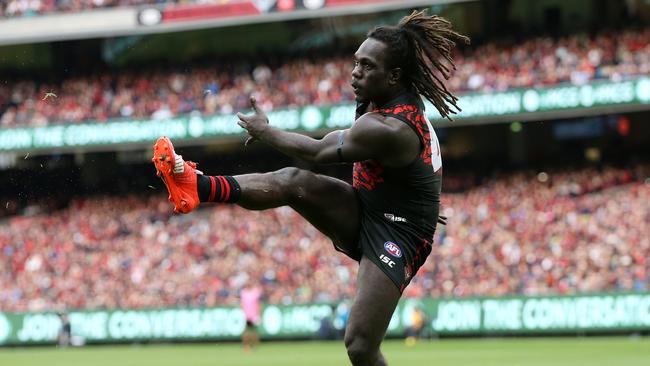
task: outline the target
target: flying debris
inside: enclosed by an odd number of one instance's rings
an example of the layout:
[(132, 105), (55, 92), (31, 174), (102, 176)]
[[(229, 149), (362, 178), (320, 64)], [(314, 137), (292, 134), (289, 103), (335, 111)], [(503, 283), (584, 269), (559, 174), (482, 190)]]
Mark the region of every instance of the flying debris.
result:
[(47, 92), (43, 98), (42, 100), (44, 101), (51, 97), (53, 98), (57, 98), (57, 95), (55, 93), (51, 92)]

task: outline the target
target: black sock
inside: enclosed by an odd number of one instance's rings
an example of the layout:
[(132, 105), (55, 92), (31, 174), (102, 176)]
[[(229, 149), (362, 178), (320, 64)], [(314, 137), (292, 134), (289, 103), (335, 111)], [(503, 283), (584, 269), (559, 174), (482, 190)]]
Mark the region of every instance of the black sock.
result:
[(197, 190), (200, 202), (207, 202), (208, 199), (210, 194), (211, 188), (211, 181), (209, 177), (204, 175), (197, 175)]
[(197, 175), (197, 189), (199, 198), (201, 202), (213, 202), (236, 203), (241, 195), (241, 189), (237, 181), (231, 176), (213, 176)]

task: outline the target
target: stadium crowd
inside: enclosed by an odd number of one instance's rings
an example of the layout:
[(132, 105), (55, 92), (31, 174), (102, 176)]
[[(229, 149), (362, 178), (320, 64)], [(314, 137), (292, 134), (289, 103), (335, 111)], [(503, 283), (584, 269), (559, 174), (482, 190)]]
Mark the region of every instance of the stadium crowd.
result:
[(650, 289), (650, 238), (647, 234), (650, 230), (650, 171), (648, 166), (638, 166), (633, 169), (607, 169), (600, 171), (593, 169), (564, 173), (515, 174), (499, 179), (494, 179), (464, 193), (443, 195), (443, 213), (450, 217), (450, 225), (440, 228), (432, 255), (406, 294), (412, 296), (459, 296), (521, 294), (530, 295), (559, 294), (612, 291), (645, 291)]
[[(189, 215), (171, 216), (171, 207), (163, 196), (132, 196), (77, 198), (65, 209), (52, 212), (37, 206), (24, 209), (22, 214), (5, 218), (0, 224), (0, 306), (3, 311), (33, 311), (66, 308), (143, 308), (167, 306), (208, 306), (237, 303), (237, 292), (246, 284), (261, 284), (266, 302), (287, 304), (351, 299), (355, 290), (356, 263), (333, 250), (331, 242), (290, 209), (285, 207), (266, 211), (247, 211), (232, 205), (207, 206)], [(517, 173), (492, 178), (465, 192), (443, 194), (443, 213), (449, 217), (447, 227), (439, 227), (430, 257), (405, 292), (408, 297), (572, 293), (607, 291), (647, 291), (650, 283), (650, 166), (638, 165), (631, 168), (584, 169), (567, 172)]]
[[(103, 122), (113, 118), (146, 118), (163, 119), (193, 112), (230, 114), (248, 107), (248, 95), (256, 92), (265, 109), (302, 106), (310, 104), (330, 104), (354, 101), (354, 95), (349, 85), (352, 62), (349, 57), (324, 57), (318, 60), (295, 59), (276, 67), (260, 64), (244, 67), (225, 64), (209, 67), (195, 67), (178, 70), (167, 70), (107, 72), (88, 76), (76, 77), (53, 83), (28, 80), (11, 81), (0, 84), (0, 127), (31, 126), (88, 121)], [(650, 28), (638, 31), (604, 32), (591, 37), (584, 35), (574, 35), (557, 39), (546, 37), (533, 38), (522, 43), (493, 42), (458, 52), (455, 56), (457, 69), (448, 84), (454, 92), (487, 92), (504, 91), (510, 88), (548, 86), (564, 83), (581, 84), (597, 79), (618, 81), (650, 74)], [(57, 97), (45, 97), (52, 91)]]

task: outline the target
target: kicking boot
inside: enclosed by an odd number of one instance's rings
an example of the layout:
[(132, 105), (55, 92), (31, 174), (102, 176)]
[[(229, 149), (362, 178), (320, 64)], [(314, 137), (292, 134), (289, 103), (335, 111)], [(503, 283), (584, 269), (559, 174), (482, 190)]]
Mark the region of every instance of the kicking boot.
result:
[(183, 160), (181, 155), (177, 155), (169, 138), (165, 137), (160, 137), (154, 145), (152, 161), (157, 171), (157, 175), (162, 179), (166, 186), (169, 193), (169, 201), (174, 203), (174, 213), (188, 213), (198, 206), (200, 202), (197, 189), (197, 175), (204, 174), (196, 168), (197, 164), (193, 162)]

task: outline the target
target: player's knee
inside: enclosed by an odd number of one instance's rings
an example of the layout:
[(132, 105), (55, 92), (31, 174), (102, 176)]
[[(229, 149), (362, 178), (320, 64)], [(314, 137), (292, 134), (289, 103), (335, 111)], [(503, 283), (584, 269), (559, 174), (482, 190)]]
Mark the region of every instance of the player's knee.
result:
[(302, 170), (298, 168), (294, 167), (285, 167), (274, 172), (272, 173), (276, 176), (276, 180), (277, 179), (283, 183), (289, 183), (293, 181), (300, 175)]
[(361, 365), (369, 365), (373, 363), (377, 356), (378, 351), (377, 347), (373, 346), (371, 342), (363, 336), (355, 334), (347, 335), (346, 333), (345, 342), (348, 356), (352, 364), (356, 366)]
[(284, 191), (289, 197), (287, 198), (299, 198), (306, 193), (305, 187), (308, 187), (309, 179), (314, 173), (305, 170), (293, 167), (287, 167), (274, 172), (276, 178), (276, 182), (281, 188), (282, 186)]

